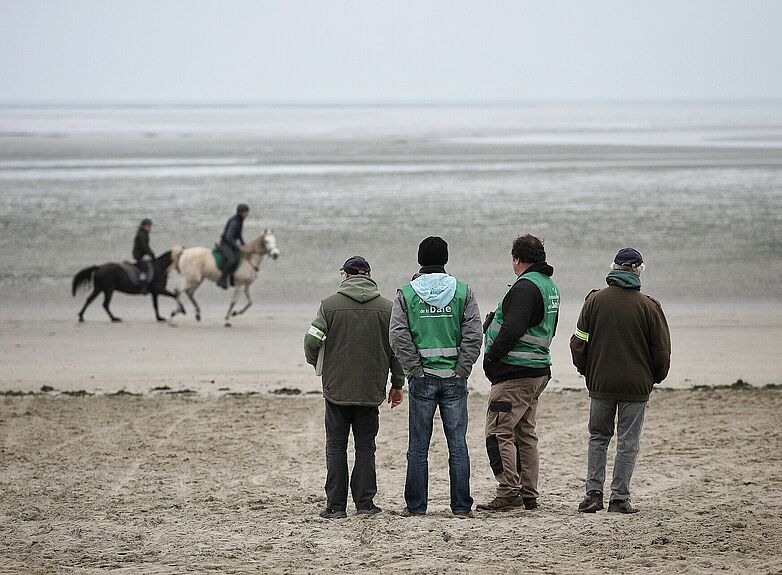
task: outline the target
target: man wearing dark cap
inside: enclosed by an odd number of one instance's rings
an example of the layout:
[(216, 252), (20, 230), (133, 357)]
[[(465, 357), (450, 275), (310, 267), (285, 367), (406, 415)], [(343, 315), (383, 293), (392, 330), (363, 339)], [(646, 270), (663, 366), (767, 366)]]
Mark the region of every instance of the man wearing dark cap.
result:
[(648, 399), (654, 385), (663, 381), (669, 371), (671, 347), (668, 325), (660, 303), (641, 292), (640, 276), (645, 266), (641, 254), (633, 248), (623, 248), (617, 253), (606, 280), (608, 287), (587, 294), (570, 346), (573, 362), (579, 373), (585, 376), (590, 399), (589, 434), (586, 496), (579, 506), (579, 512), (592, 513), (602, 510), (607, 448), (616, 428), (617, 446), (608, 512), (633, 513), (639, 511), (631, 505), (629, 487), (639, 449), (641, 431)]
[(384, 400), (390, 370), (392, 387), (387, 398), (392, 408), (400, 404), (403, 398), (404, 373), (390, 346), (388, 334), (392, 303), (380, 295), (367, 260), (360, 256), (348, 258), (340, 270), (342, 280), (336, 294), (324, 299), (305, 337), (304, 344), (306, 360), (316, 368), (316, 374), (321, 375), (325, 402), (326, 452), (327, 477), (325, 487), (327, 503), (320, 516), (327, 519), (346, 518), (348, 483), (347, 443), (352, 428), (355, 448), (355, 461), (350, 480), (350, 488), (358, 515), (373, 515), (382, 511), (373, 503), (377, 490), (375, 460), (375, 440), (379, 427), (379, 406)]
[(135, 264), (139, 271), (139, 279), (142, 285), (142, 293), (146, 294), (148, 290), (149, 268), (149, 259), (154, 260), (155, 256), (149, 245), (149, 236), (152, 226), (152, 220), (148, 218), (144, 218), (139, 225), (134, 241), (132, 254), (135, 260)]
[(220, 277), (217, 282), (218, 286), (227, 290), (228, 273), (226, 271), (234, 268), (238, 262), (245, 243), (242, 233), (244, 220), (249, 216), (249, 205), (241, 203), (237, 206), (235, 215), (228, 220), (221, 236), (219, 246), (223, 256), (223, 264)]
[(547, 263), (543, 242), (537, 237), (527, 234), (514, 239), (511, 251), (511, 266), (516, 277), (492, 314), (487, 317), (484, 356), (484, 371), (491, 384), (485, 426), (486, 448), (492, 470), (498, 483), (495, 498), (477, 508), (486, 511), (503, 511), (523, 507), (529, 510), (537, 508), (539, 463), (536, 417), (538, 400), (551, 377), (551, 363), (550, 346), (556, 331), (560, 301), (559, 290), (552, 278), (555, 269)]
[(470, 517), (473, 500), (470, 493), (470, 461), (466, 438), (468, 420), (467, 405), (467, 379), (480, 352), (481, 324), (477, 302), (470, 287), (447, 273), (444, 267), (448, 260), (448, 245), (441, 237), (428, 237), (419, 244), (418, 259), (421, 268), (411, 281), (399, 290), (393, 305), (390, 330), (391, 345), (409, 378), (409, 440), (405, 498), (407, 515), (425, 515), (428, 502), (428, 456), (435, 412), (439, 408), (449, 451), (450, 487), (450, 508), (456, 517)]

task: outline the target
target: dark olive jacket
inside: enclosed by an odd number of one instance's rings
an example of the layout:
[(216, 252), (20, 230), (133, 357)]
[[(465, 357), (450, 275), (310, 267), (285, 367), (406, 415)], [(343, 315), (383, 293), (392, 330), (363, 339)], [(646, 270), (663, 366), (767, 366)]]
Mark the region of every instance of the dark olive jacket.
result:
[(369, 277), (357, 275), (344, 280), (335, 294), (322, 301), (317, 315), (303, 341), (307, 363), (316, 366), (320, 349), (324, 345), (322, 381), (324, 397), (333, 404), (379, 406), (384, 400), (390, 371), (392, 387), (401, 388), (404, 384), (404, 375), (401, 365), (392, 352), (389, 341), (389, 327), (392, 305), (391, 301), (380, 295), (376, 283)]
[(670, 333), (664, 313), (659, 302), (640, 292), (640, 282), (637, 288), (614, 285), (594, 291), (587, 296), (578, 321), (576, 333), (571, 337), (570, 346), (574, 365), (585, 378), (590, 397), (626, 401), (647, 401), (654, 384), (664, 380), (669, 371), (671, 350)]

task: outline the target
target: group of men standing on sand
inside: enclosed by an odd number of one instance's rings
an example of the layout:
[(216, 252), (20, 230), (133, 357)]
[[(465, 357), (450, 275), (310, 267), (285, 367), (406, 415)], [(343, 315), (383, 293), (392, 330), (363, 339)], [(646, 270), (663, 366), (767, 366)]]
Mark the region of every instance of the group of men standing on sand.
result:
[[(484, 344), (483, 370), (492, 384), (486, 413), (485, 434), (489, 463), (499, 486), (493, 499), (476, 507), (487, 512), (537, 508), (539, 463), (536, 429), (537, 401), (551, 378), (550, 348), (559, 320), (560, 295), (541, 240), (529, 234), (518, 237), (510, 248), (515, 279), (493, 312), (482, 321), (473, 289), (446, 272), (449, 245), (440, 237), (426, 237), (418, 247), (419, 272), (397, 292), (393, 302), (383, 297), (371, 275), (370, 263), (360, 255), (349, 258), (340, 269), (341, 281), (336, 294), (324, 299), (304, 339), (305, 357), (322, 376), (325, 411), (327, 477), (325, 487), (327, 503), (320, 516), (329, 519), (346, 518), (349, 486), (358, 515), (374, 515), (382, 510), (373, 502), (376, 494), (375, 440), (379, 427), (379, 406), (386, 398), (386, 387), (390, 371), (391, 388), (386, 399), (393, 409), (404, 401), (403, 387), (407, 377), (409, 402), (409, 431), (404, 516), (426, 515), (428, 500), (428, 456), (435, 412), (439, 409), (449, 452), (450, 509), (457, 518), (472, 517), (473, 501), (470, 489), (470, 460), (466, 437), (468, 423), (467, 380)], [(608, 511), (636, 513), (630, 501), (629, 485), (637, 456), (645, 410), (653, 385), (666, 378), (670, 363), (670, 334), (660, 303), (639, 291), (644, 263), (639, 251), (628, 247), (618, 251), (606, 280), (609, 287), (588, 294), (570, 343), (574, 366), (585, 377), (591, 400), (586, 495), (578, 508), (582, 513), (602, 510), (607, 448), (616, 428), (617, 446)], [(356, 463), (348, 475), (347, 444), (352, 429)]]

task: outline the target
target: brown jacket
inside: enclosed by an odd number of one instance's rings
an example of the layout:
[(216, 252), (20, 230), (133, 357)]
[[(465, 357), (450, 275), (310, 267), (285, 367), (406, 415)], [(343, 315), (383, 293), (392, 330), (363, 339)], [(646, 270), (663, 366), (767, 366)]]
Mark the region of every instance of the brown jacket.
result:
[(626, 401), (647, 401), (654, 384), (664, 380), (669, 371), (671, 347), (669, 330), (666, 319), (659, 302), (635, 289), (611, 285), (600, 290), (595, 290), (587, 296), (578, 321), (576, 334), (571, 337), (570, 346), (574, 365), (585, 378), (590, 397)]

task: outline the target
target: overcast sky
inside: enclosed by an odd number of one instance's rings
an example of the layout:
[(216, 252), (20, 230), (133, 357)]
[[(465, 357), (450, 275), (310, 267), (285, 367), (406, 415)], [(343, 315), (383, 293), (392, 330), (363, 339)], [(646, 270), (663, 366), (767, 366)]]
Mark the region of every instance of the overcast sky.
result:
[(721, 99), (782, 97), (782, 1), (658, 0), (489, 1), (463, 2), (456, 0), (377, 1), (149, 0), (0, 0), (0, 102), (47, 101), (96, 102), (254, 102), (258, 103), (487, 102), (601, 99)]

